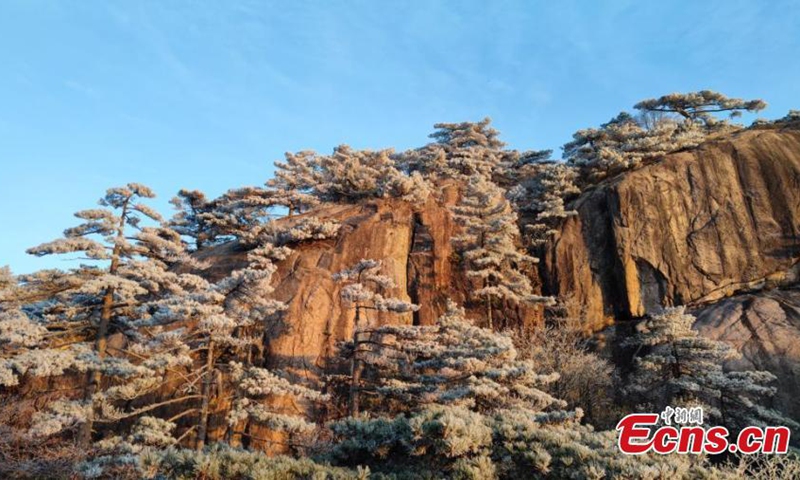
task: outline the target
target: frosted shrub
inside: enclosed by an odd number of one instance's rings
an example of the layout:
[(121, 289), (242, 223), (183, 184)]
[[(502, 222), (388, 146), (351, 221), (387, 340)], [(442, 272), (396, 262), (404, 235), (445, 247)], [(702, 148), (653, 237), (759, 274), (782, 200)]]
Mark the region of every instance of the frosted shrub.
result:
[(371, 329), (361, 346), (360, 357), (365, 367), (364, 381), (372, 395), (369, 404), (373, 410), (392, 413), (422, 408), (428, 405), (447, 405), (460, 406), (476, 411), (485, 412), (522, 405), (535, 411), (564, 406), (562, 402), (543, 392), (540, 388), (558, 378), (556, 374), (539, 375), (531, 362), (519, 360), (510, 336), (471, 325), (464, 320), (463, 311), (451, 302), (448, 310), (434, 326), (384, 326)]

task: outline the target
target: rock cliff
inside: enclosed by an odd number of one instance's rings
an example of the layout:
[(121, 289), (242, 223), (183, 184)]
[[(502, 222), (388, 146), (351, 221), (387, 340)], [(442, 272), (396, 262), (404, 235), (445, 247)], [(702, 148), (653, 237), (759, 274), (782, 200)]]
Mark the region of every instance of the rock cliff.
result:
[[(292, 245), (293, 253), (280, 263), (273, 280), (275, 298), (289, 305), (278, 324), (266, 325), (265, 334), (267, 364), (312, 375), (324, 369), (333, 352), (336, 343), (352, 337), (354, 311), (340, 302), (339, 287), (331, 277), (337, 272), (350, 267), (361, 259), (377, 259), (383, 262), (382, 272), (393, 278), (396, 288), (387, 294), (421, 305), (418, 312), (403, 314), (376, 313), (369, 320), (375, 324), (394, 323), (430, 325), (444, 312), (448, 297), (466, 306), (469, 314), (477, 318), (481, 313), (482, 305), (472, 305), (469, 299), (470, 283), (459, 267), (451, 243), (457, 227), (448, 209), (458, 201), (457, 185), (446, 185), (435, 195), (430, 196), (425, 204), (415, 207), (401, 200), (375, 200), (359, 204), (324, 206), (306, 214), (325, 220), (338, 222), (341, 226), (336, 238)], [(246, 253), (233, 244), (224, 245), (199, 252), (198, 257), (209, 265), (204, 275), (215, 279), (246, 263)], [(505, 308), (498, 316), (500, 325), (537, 321), (541, 314), (541, 307)], [(303, 214), (279, 221), (292, 222), (301, 219)]]
[[(800, 129), (761, 128), (711, 140), (695, 149), (674, 153), (642, 167), (607, 180), (584, 192), (573, 204), (579, 214), (564, 223), (546, 251), (539, 272), (544, 293), (573, 298), (583, 306), (588, 329), (599, 330), (617, 320), (635, 319), (670, 305), (687, 304), (694, 308), (701, 333), (731, 342), (745, 354), (737, 368), (764, 367), (782, 378), (786, 386), (777, 400), (783, 410), (800, 419), (793, 397), (800, 391), (800, 297), (796, 290), (779, 290), (797, 282), (800, 275)], [(450, 242), (457, 229), (448, 209), (458, 201), (458, 188), (448, 184), (424, 204), (415, 207), (401, 200), (375, 200), (360, 204), (324, 206), (308, 213), (325, 220), (334, 220), (343, 225), (335, 239), (298, 244), (289, 258), (279, 263), (274, 280), (275, 296), (289, 305), (280, 322), (265, 326), (265, 364), (285, 369), (312, 382), (329, 366), (337, 342), (351, 337), (354, 313), (342, 305), (332, 275), (365, 257), (384, 260), (384, 273), (393, 277), (397, 286), (390, 294), (422, 305), (418, 313), (399, 315), (375, 315), (373, 323), (431, 324), (442, 312), (448, 297), (466, 305), (473, 316), (481, 315), (480, 306), (471, 306), (467, 298), (472, 287), (459, 268)], [(245, 263), (245, 253), (232, 243), (201, 252), (199, 256), (209, 261), (208, 276), (217, 277)], [(502, 309), (500, 324), (536, 323), (541, 317), (540, 308)]]
[(800, 130), (754, 129), (705, 143), (698, 148), (672, 154), (646, 166), (601, 183), (583, 194), (573, 205), (580, 215), (567, 219), (547, 254), (543, 274), (548, 293), (574, 297), (587, 308), (587, 320), (595, 328), (601, 328), (609, 317), (624, 318), (640, 317), (667, 305), (708, 303), (738, 292), (797, 282), (800, 253)]

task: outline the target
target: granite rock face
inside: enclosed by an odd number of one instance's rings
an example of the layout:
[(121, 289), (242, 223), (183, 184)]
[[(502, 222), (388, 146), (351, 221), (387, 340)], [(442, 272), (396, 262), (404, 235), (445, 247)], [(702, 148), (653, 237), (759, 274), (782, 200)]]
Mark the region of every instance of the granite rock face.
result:
[(668, 305), (709, 303), (735, 293), (794, 283), (798, 278), (800, 255), (800, 129), (755, 129), (707, 142), (696, 149), (670, 154), (655, 162), (603, 182), (583, 194), (574, 204), (580, 215), (568, 219), (550, 247), (542, 270), (547, 293), (573, 297), (585, 306), (587, 319), (592, 328), (602, 328), (610, 318), (638, 318)]
[[(800, 413), (792, 398), (800, 393), (800, 295), (797, 290), (780, 290), (798, 282), (800, 275), (800, 129), (751, 129), (708, 142), (695, 149), (678, 152), (604, 182), (583, 193), (573, 204), (579, 215), (567, 219), (545, 253), (539, 272), (544, 294), (572, 297), (584, 310), (587, 330), (599, 330), (616, 320), (636, 319), (670, 305), (689, 304), (698, 315), (697, 327), (704, 335), (728, 341), (744, 352), (744, 359), (733, 368), (762, 368), (774, 372), (785, 386), (777, 399), (780, 409), (799, 419)], [(264, 326), (265, 365), (280, 368), (312, 383), (330, 369), (337, 342), (352, 337), (354, 312), (341, 303), (333, 274), (364, 258), (380, 259), (398, 287), (388, 294), (422, 305), (418, 313), (399, 315), (374, 314), (372, 324), (397, 323), (431, 325), (444, 310), (448, 297), (466, 306), (469, 317), (482, 318), (481, 305), (470, 305), (469, 294), (474, 287), (460, 269), (450, 240), (458, 231), (448, 209), (458, 201), (457, 185), (445, 185), (422, 206), (396, 200), (374, 200), (352, 205), (328, 205), (307, 214), (342, 224), (336, 238), (293, 245), (294, 253), (279, 264), (273, 280), (275, 298), (287, 303), (288, 309), (277, 323)], [(244, 265), (246, 254), (231, 243), (197, 253), (211, 265), (204, 273), (213, 279)], [(498, 308), (497, 325), (512, 327), (541, 321), (541, 307)], [(299, 408), (287, 404), (287, 411)]]
[[(293, 253), (285, 260), (278, 262), (277, 271), (273, 276), (274, 298), (287, 303), (288, 308), (276, 324), (265, 326), (266, 361), (271, 366), (298, 370), (308, 375), (325, 370), (337, 342), (351, 338), (354, 325), (354, 310), (341, 303), (339, 286), (331, 277), (337, 272), (350, 267), (361, 259), (374, 259), (383, 261), (382, 273), (393, 278), (396, 288), (386, 294), (421, 305), (419, 311), (400, 315), (374, 312), (368, 320), (374, 324), (407, 324), (430, 325), (445, 311), (448, 297), (466, 306), (468, 317), (481, 318), (483, 305), (469, 302), (469, 294), (473, 287), (458, 264), (451, 242), (457, 228), (448, 208), (458, 201), (458, 188), (449, 183), (422, 205), (414, 206), (402, 200), (374, 200), (358, 204), (324, 206), (306, 214), (337, 222), (342, 226), (335, 238), (292, 245)], [(246, 252), (239, 250), (235, 244), (226, 244), (197, 253), (197, 257), (210, 265), (203, 273), (212, 280), (246, 264)], [(507, 325), (538, 321), (541, 316), (541, 306), (503, 308), (498, 314), (498, 323)], [(292, 222), (304, 217), (299, 215), (278, 222)]]
[(770, 371), (779, 378), (778, 392), (775, 406), (795, 419), (800, 418), (800, 366), (800, 289), (773, 290), (752, 294), (736, 295), (692, 312), (697, 316), (695, 327), (702, 335), (730, 343), (743, 357), (732, 362), (727, 366), (734, 369), (754, 369)]

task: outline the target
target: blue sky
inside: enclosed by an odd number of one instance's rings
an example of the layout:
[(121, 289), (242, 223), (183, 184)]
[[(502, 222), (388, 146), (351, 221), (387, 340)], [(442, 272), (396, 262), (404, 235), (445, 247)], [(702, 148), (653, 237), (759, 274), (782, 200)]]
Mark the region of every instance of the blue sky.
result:
[(434, 122), (491, 118), (512, 148), (559, 148), (577, 129), (600, 124), (641, 99), (671, 92), (711, 88), (732, 96), (767, 99), (771, 107), (760, 115), (772, 119), (800, 106), (800, 6), (791, 1), (519, 1), (515, 2), (421, 1), (414, 2), (80, 1), (3, 0), (0, 4), (0, 220), (0, 265), (9, 264), (16, 273), (69, 264), (55, 259), (38, 259), (24, 255), (24, 249), (59, 236), (73, 222), (72, 212), (94, 206), (107, 187), (134, 181), (150, 185), (159, 195), (155, 205), (168, 214), (167, 200), (180, 188), (198, 188), (214, 196), (232, 187), (260, 184), (271, 175), (271, 162), (288, 150), (313, 149), (326, 153), (342, 142), (361, 148), (395, 147), (401, 149), (425, 144)]

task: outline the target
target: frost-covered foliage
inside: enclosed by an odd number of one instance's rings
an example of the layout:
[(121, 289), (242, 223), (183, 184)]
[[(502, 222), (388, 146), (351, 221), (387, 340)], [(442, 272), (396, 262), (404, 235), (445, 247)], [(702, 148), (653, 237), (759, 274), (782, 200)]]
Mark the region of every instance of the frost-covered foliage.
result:
[(507, 335), (471, 325), (464, 318), (464, 310), (450, 301), (448, 310), (434, 326), (383, 326), (364, 331), (358, 355), (364, 366), (363, 388), (371, 393), (367, 401), (370, 410), (388, 413), (420, 409), (428, 405), (455, 405), (481, 412), (489, 412), (505, 408), (526, 408), (535, 413), (563, 403), (542, 391), (542, 387), (558, 378), (557, 374), (540, 375), (532, 362), (518, 359), (512, 339)]
[(398, 157), (398, 162), (405, 171), (418, 172), (426, 176), (445, 178), (457, 178), (463, 176), (481, 175), (489, 178), (500, 167), (504, 157), (503, 144), (499, 139), (499, 132), (490, 127), (491, 120), (487, 118), (479, 122), (441, 123), (434, 125), (436, 131), (429, 136), (436, 141), (417, 150), (405, 152)]
[(160, 450), (149, 449), (139, 457), (137, 473), (143, 479), (192, 479), (199, 478), (211, 480), (242, 480), (257, 479), (261, 480), (302, 479), (337, 480), (365, 480), (370, 477), (367, 469), (349, 469), (331, 466), (308, 459), (295, 459), (284, 456), (271, 457), (263, 453), (231, 448), (222, 444), (217, 444), (199, 452), (190, 450), (171, 448)]
[(47, 329), (39, 322), (32, 319), (23, 311), (17, 308), (7, 310), (4, 309), (0, 310), (0, 346), (7, 347), (32, 347), (41, 343), (47, 333)]
[(231, 379), (236, 388), (235, 399), (228, 415), (228, 423), (234, 431), (244, 432), (246, 423), (250, 421), (264, 425), (273, 431), (286, 432), (289, 436), (289, 444), (298, 445), (299, 438), (315, 430), (318, 426), (295, 411), (291, 414), (281, 412), (277, 405), (278, 400), (287, 399), (294, 405), (303, 404), (307, 406), (316, 405), (329, 401), (329, 397), (316, 390), (291, 381), (277, 372), (253, 366), (247, 367), (237, 362), (231, 362), (230, 367)]
[(621, 417), (621, 411), (613, 405), (613, 366), (608, 360), (592, 350), (591, 340), (580, 326), (580, 318), (566, 318), (548, 318), (549, 324), (515, 332), (514, 339), (521, 358), (532, 361), (541, 374), (558, 373), (558, 379), (542, 387), (544, 391), (567, 402), (569, 407), (582, 409), (585, 415), (584, 420), (593, 425), (612, 428)]
[(330, 425), (335, 441), (328, 455), (333, 464), (345, 466), (367, 465), (370, 471), (390, 476), (395, 474), (402, 478), (494, 478), (496, 471), (490, 458), (492, 442), (492, 430), (481, 414), (459, 407), (434, 406), (423, 410), (409, 417), (400, 416), (393, 418), (350, 418)]
[(656, 99), (647, 99), (636, 104), (634, 108), (640, 111), (677, 114), (690, 121), (701, 123), (708, 127), (715, 127), (720, 121), (712, 114), (723, 113), (728, 113), (730, 117), (741, 116), (742, 111), (757, 112), (764, 109), (768, 105), (761, 99), (747, 100), (735, 98), (730, 98), (721, 93), (708, 90), (686, 93), (674, 93), (662, 96)]
[(727, 344), (700, 336), (698, 332), (692, 329), (695, 318), (685, 312), (684, 307), (673, 307), (649, 318), (639, 325), (639, 332), (626, 343), (637, 348), (645, 354), (636, 359), (636, 368), (629, 380), (628, 393), (637, 396), (657, 411), (669, 405), (683, 404), (690, 405), (698, 404), (703, 406), (707, 415), (717, 424), (736, 430), (748, 425), (795, 424), (775, 411), (765, 407), (775, 392), (775, 376), (765, 371), (724, 371), (723, 362), (737, 358), (740, 354)]
[(778, 124), (789, 123), (800, 122), (800, 110), (789, 110), (787, 115), (775, 121)]
[(340, 294), (343, 303), (355, 310), (352, 340), (343, 345), (343, 356), (348, 357), (350, 365), (349, 384), (349, 411), (352, 416), (359, 415), (360, 405), (362, 375), (364, 364), (362, 357), (363, 343), (369, 335), (369, 331), (377, 319), (371, 318), (369, 311), (399, 314), (417, 311), (419, 306), (399, 298), (387, 297), (387, 292), (395, 287), (394, 281), (388, 276), (381, 273), (382, 261), (370, 259), (362, 259), (350, 268), (334, 274), (334, 280), (341, 285)]
[(513, 177), (516, 185), (508, 191), (507, 196), (514, 206), (515, 210), (526, 216), (534, 216), (534, 220), (523, 223), (523, 231), (533, 247), (542, 246), (557, 231), (556, 229), (565, 218), (577, 215), (577, 211), (566, 208), (566, 201), (580, 193), (580, 189), (576, 184), (578, 173), (576, 168), (566, 164), (545, 159), (523, 164), (513, 170)]
[(251, 238), (253, 229), (257, 229), (277, 216), (272, 210), (276, 206), (281, 205), (273, 191), (257, 186), (250, 186), (232, 189), (213, 201), (213, 206), (208, 211), (201, 213), (198, 217), (198, 221), (212, 230), (215, 235), (224, 239), (243, 238)]
[(644, 128), (636, 118), (623, 111), (616, 117), (599, 127), (580, 130), (573, 134), (573, 140), (563, 146), (564, 157), (569, 165), (580, 169), (585, 182), (594, 182), (638, 166), (647, 159), (655, 158), (673, 151), (698, 145), (706, 138), (707, 134), (702, 127), (693, 122), (683, 122), (670, 118), (665, 118), (659, 121), (651, 128)]
[[(42, 377), (88, 373), (82, 397), (56, 402), (37, 415), (31, 430), (32, 434), (43, 436), (55, 434), (65, 429), (80, 427), (79, 439), (84, 445), (89, 443), (94, 423), (112, 423), (133, 415), (118, 409), (118, 402), (128, 402), (153, 390), (160, 383), (165, 372), (165, 357), (153, 363), (146, 353), (136, 358), (127, 355), (139, 339), (131, 327), (131, 320), (137, 317), (137, 308), (146, 298), (182, 291), (178, 275), (168, 268), (177, 261), (189, 261), (178, 233), (161, 227), (145, 226), (142, 221), (161, 222), (161, 217), (140, 200), (155, 197), (151, 190), (141, 184), (129, 184), (124, 187), (109, 189), (99, 203), (103, 208), (78, 212), (76, 216), (85, 222), (65, 231), (63, 238), (29, 249), (33, 255), (78, 254), (103, 263), (97, 267), (83, 266), (70, 272), (46, 272), (22, 277), (20, 289), (34, 298), (44, 291), (53, 292), (47, 301), (30, 304), (28, 321), (18, 315), (8, 321), (24, 322), (27, 330), (23, 338), (12, 339), (28, 348), (14, 351), (3, 359), (3, 384), (15, 386), (21, 376)], [(128, 346), (109, 345), (109, 338), (117, 333), (127, 340)], [(185, 363), (188, 358), (175, 351), (166, 363)]]
[(685, 94), (675, 93), (637, 103), (634, 108), (643, 113), (638, 118), (624, 112), (598, 128), (581, 129), (573, 135), (573, 140), (564, 146), (564, 157), (570, 164), (580, 168), (585, 182), (594, 182), (628, 169), (635, 168), (644, 161), (681, 149), (695, 146), (704, 141), (710, 134), (735, 130), (742, 127), (714, 117), (715, 113), (730, 113), (731, 118), (740, 115), (742, 111), (756, 112), (767, 106), (763, 101), (734, 99), (713, 91), (704, 90)]
[(452, 209), (456, 221), (463, 227), (463, 232), (452, 240), (461, 254), (468, 277), (476, 279), (479, 283), (479, 287), (471, 293), (473, 298), (485, 303), (488, 326), (493, 327), (493, 312), (495, 303), (501, 301), (516, 303), (550, 303), (552, 299), (534, 294), (530, 280), (524, 272), (524, 267), (537, 263), (537, 259), (519, 251), (517, 247), (520, 241), (516, 215), (505, 198), (503, 190), (482, 175), (475, 175), (470, 178), (459, 204)]
[(800, 122), (800, 110), (791, 110), (783, 117), (772, 121), (765, 119), (761, 118), (757, 119), (753, 122), (752, 126), (756, 127), (763, 126), (770, 126), (772, 125), (781, 127), (785, 126), (792, 127), (797, 127)]
[(270, 222), (248, 234), (246, 238), (251, 239), (261, 245), (271, 245), (275, 247), (282, 247), (286, 245), (295, 244), (310, 240), (323, 240), (335, 237), (339, 233), (340, 223), (329, 220), (322, 220), (314, 216), (304, 216), (296, 221), (288, 222)]
[(286, 152), (285, 156), (286, 162), (275, 161), (275, 177), (267, 181), (267, 187), (273, 192), (273, 197), (277, 203), (287, 208), (289, 217), (296, 213), (300, 213), (319, 204), (319, 199), (313, 194), (318, 178), (317, 171), (316, 154), (311, 151), (302, 151), (294, 154)]
[(368, 311), (403, 313), (416, 311), (419, 307), (409, 302), (399, 299), (385, 296), (387, 291), (396, 287), (395, 282), (387, 275), (381, 273), (383, 261), (370, 259), (362, 259), (351, 267), (334, 274), (333, 279), (342, 285), (341, 297), (345, 304), (352, 306), (356, 310), (355, 321), (355, 329), (371, 326)]
[(237, 270), (213, 284), (194, 276), (193, 288), (178, 295), (172, 295), (149, 304), (147, 310), (152, 313), (141, 321), (141, 326), (165, 328), (167, 338), (172, 338), (188, 351), (197, 355), (202, 352), (203, 363), (181, 377), (187, 392), (186, 400), (196, 400), (200, 407), (190, 407), (198, 413), (195, 436), (197, 449), (205, 445), (208, 422), (209, 406), (215, 393), (221, 390), (213, 385), (219, 374), (218, 365), (223, 358), (233, 356), (241, 358), (250, 364), (254, 356), (261, 355), (261, 332), (259, 328), (268, 320), (285, 309), (285, 304), (269, 297), (272, 291), (271, 278), (276, 268), (269, 259), (262, 256), (266, 250), (261, 249), (250, 252), (248, 266)]
[(388, 150), (373, 151), (369, 150), (356, 150), (346, 145), (342, 145), (335, 148), (333, 154), (328, 156), (318, 156), (317, 161), (319, 170), (317, 183), (314, 188), (319, 197), (328, 201), (356, 201), (366, 198), (378, 198), (390, 196), (393, 184), (402, 175), (396, 167), (391, 157), (392, 151)]
[(201, 191), (181, 189), (176, 196), (170, 201), (177, 211), (169, 222), (169, 226), (180, 235), (191, 238), (194, 244), (193, 249), (198, 250), (204, 247), (217, 243), (219, 232), (214, 223), (209, 220), (213, 217), (212, 213), (216, 206), (215, 202), (207, 199)]
[(702, 475), (703, 459), (686, 456), (665, 456), (653, 454), (634, 456), (619, 455), (615, 432), (595, 432), (591, 427), (580, 425), (580, 412), (544, 419), (524, 409), (502, 410), (490, 415), (485, 415), (460, 407), (431, 406), (409, 416), (347, 419), (333, 424), (334, 441), (326, 458), (336, 465), (347, 466), (365, 465), (380, 478), (460, 478), (493, 479), (542, 478), (555, 479), (571, 478), (690, 479)]

